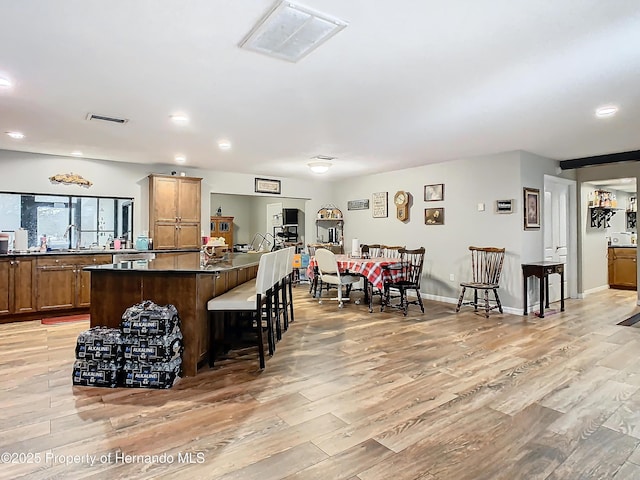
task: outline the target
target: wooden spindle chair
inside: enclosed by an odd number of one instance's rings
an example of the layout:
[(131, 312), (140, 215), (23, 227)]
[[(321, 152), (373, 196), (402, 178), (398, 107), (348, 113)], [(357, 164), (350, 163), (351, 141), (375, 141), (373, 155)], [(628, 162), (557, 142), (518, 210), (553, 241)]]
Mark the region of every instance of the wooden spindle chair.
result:
[[(462, 305), (473, 306), (475, 311), (480, 307), (484, 308), (487, 319), (490, 311), (497, 308), (501, 314), (503, 311), (498, 292), (500, 277), (504, 261), (505, 252), (505, 248), (487, 247), (480, 247), (470, 246), (472, 266), (472, 281), (459, 283), (462, 289), (456, 310), (458, 313)], [(467, 288), (474, 290), (474, 297), (472, 301), (464, 301), (465, 292)], [(481, 306), (479, 303), (478, 298), (478, 291), (484, 291), (484, 300)], [(489, 300), (489, 290), (494, 292), (495, 302)]]

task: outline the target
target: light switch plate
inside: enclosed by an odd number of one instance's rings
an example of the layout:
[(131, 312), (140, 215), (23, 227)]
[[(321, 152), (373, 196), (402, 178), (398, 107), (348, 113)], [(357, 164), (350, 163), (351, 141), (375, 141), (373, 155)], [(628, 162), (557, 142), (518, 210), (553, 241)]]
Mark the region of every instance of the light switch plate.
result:
[(483, 203), (478, 203), (477, 207), (478, 209), (478, 211), (485, 211), (485, 204)]

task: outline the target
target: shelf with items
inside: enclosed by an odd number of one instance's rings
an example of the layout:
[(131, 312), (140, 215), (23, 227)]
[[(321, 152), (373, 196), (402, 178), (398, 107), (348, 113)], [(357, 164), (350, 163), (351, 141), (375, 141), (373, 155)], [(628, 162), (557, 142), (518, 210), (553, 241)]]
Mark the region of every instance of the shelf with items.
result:
[[(338, 246), (342, 247), (344, 235), (343, 234), (343, 229), (344, 223), (342, 211), (334, 205), (325, 205), (317, 212), (316, 219), (316, 242), (325, 243), (332, 246)], [(325, 240), (324, 236), (325, 230), (327, 237)]]
[(590, 206), (589, 208), (591, 224), (591, 227), (596, 228), (610, 228), (610, 221), (614, 214), (623, 209), (614, 208), (594, 206)]
[(604, 190), (596, 190), (589, 194), (589, 207), (600, 208), (617, 209), (618, 205), (616, 194), (612, 192)]

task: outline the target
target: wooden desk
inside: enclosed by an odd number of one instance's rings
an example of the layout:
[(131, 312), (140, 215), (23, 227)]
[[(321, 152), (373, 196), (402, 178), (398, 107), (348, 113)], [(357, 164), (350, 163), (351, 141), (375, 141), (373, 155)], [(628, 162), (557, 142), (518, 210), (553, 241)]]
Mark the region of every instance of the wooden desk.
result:
[[(524, 315), (528, 315), (527, 282), (528, 277), (535, 276), (540, 279), (540, 312), (539, 317), (544, 319), (544, 308), (549, 306), (549, 289), (548, 274), (559, 274), (561, 278), (561, 311), (564, 311), (564, 264), (556, 262), (543, 261), (537, 262), (522, 264), (523, 276), (523, 283)], [(546, 306), (545, 303), (545, 294), (546, 296)]]

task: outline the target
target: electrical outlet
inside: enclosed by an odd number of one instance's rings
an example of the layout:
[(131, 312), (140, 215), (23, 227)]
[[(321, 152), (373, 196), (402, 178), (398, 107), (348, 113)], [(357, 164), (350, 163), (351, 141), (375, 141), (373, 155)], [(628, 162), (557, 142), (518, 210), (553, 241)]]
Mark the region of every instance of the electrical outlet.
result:
[(455, 281), (455, 277), (453, 273), (452, 272), (449, 276), (450, 281)]

